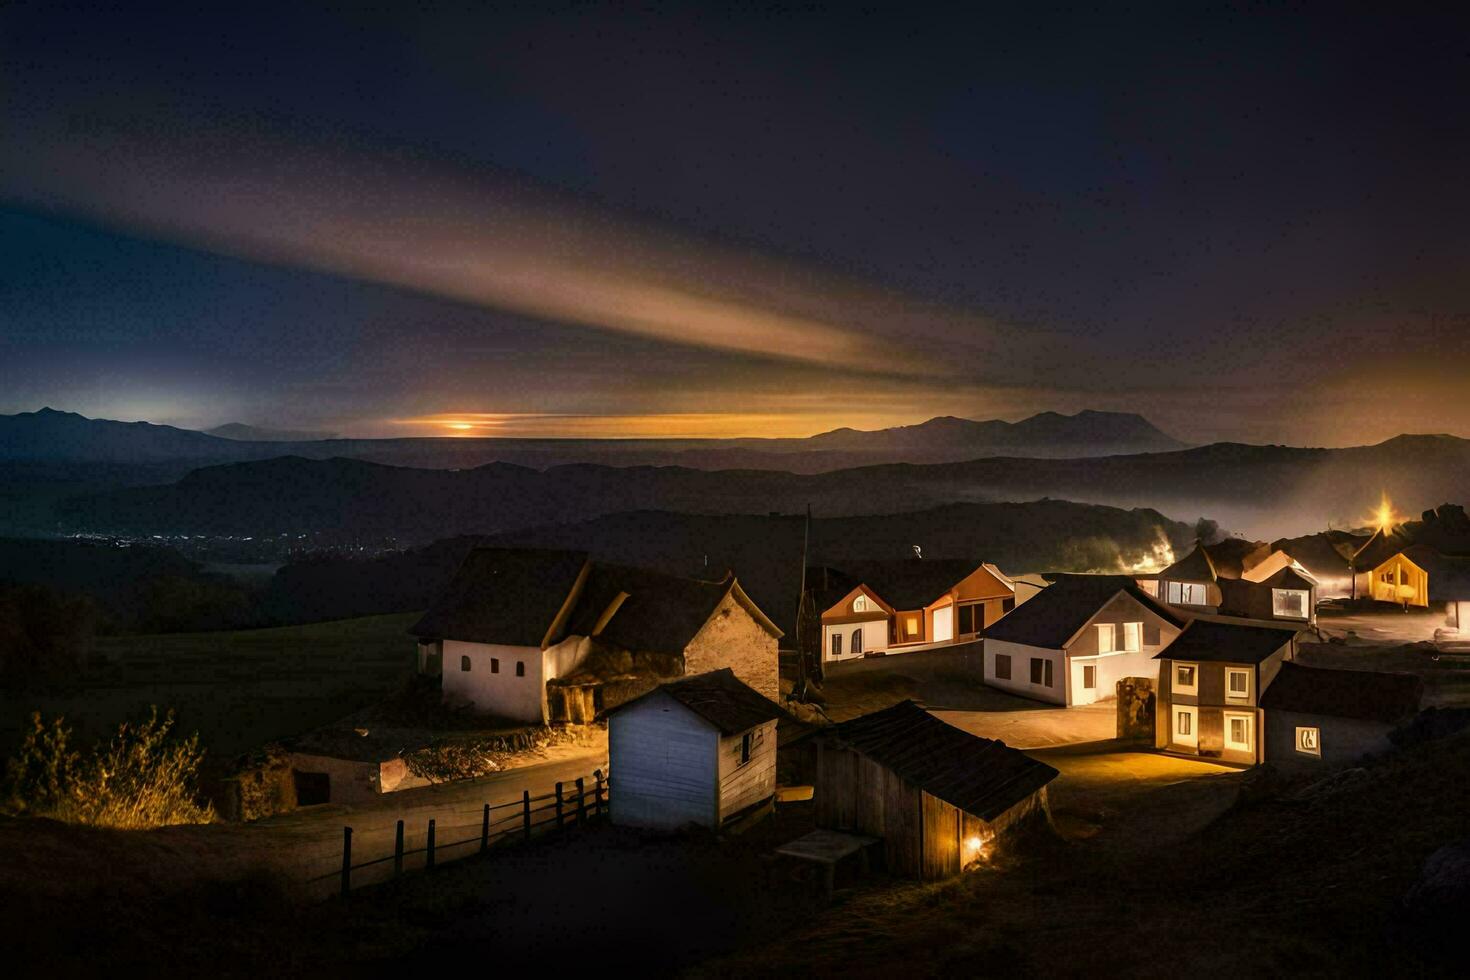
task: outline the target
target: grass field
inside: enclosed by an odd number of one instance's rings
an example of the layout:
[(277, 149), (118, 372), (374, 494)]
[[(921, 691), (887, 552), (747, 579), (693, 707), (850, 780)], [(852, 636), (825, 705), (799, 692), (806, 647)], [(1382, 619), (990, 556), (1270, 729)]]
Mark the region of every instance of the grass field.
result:
[(375, 701), (398, 686), (414, 669), (415, 643), (406, 632), (418, 614), (401, 614), (260, 630), (100, 638), (85, 677), (68, 689), (0, 695), (0, 748), (8, 755), (26, 718), (34, 710), (67, 716), (87, 736), (104, 735), (120, 721), (147, 712), (149, 705), (176, 709), (181, 732), (198, 731), (211, 760), (217, 764), (276, 738), (297, 734), (331, 721)]

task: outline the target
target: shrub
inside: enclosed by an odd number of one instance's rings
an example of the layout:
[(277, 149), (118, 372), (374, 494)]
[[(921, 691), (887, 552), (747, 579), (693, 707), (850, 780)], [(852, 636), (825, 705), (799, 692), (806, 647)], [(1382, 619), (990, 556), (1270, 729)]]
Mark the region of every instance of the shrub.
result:
[(175, 719), (171, 710), (161, 720), (155, 707), (145, 722), (120, 724), (115, 736), (84, 754), (72, 749), (72, 731), (61, 717), (45, 722), (34, 712), (20, 752), (7, 763), (7, 794), (12, 811), (77, 823), (123, 829), (142, 829), (174, 824), (207, 822), (214, 818), (212, 808), (197, 802), (198, 773), (203, 756), (196, 733), (185, 739), (170, 738)]

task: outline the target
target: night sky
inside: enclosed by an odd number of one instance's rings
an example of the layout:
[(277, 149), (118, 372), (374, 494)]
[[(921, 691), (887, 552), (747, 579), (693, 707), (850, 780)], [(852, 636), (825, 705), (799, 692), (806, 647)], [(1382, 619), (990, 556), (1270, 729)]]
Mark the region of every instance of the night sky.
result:
[(724, 10), (529, 7), (527, 13), (426, 7), (398, 13), (314, 12), (306, 4), (108, 11), (48, 2), (0, 7), (0, 413), (52, 408), (202, 427), (233, 421), (355, 434), (801, 435), (840, 425), (876, 427), (950, 413), (979, 419), (1088, 408), (1139, 411), (1180, 438), (1335, 445), (1374, 442), (1403, 431), (1470, 433), (1470, 24), (1389, 6), (1372, 18), (1298, 7), (976, 5), (958, 13)]

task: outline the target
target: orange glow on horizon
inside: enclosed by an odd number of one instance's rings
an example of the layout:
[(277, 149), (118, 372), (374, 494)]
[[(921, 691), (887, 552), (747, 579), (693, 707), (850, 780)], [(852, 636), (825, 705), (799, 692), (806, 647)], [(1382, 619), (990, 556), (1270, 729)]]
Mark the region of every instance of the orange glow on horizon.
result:
[[(394, 425), (415, 429), (414, 435), (460, 438), (597, 439), (721, 439), (744, 438), (802, 438), (854, 423), (851, 415), (831, 416), (799, 413), (670, 413), (614, 415), (542, 413), (449, 413), (391, 420)], [(883, 414), (860, 420), (860, 426), (878, 428), (911, 422), (907, 417), (896, 419)]]

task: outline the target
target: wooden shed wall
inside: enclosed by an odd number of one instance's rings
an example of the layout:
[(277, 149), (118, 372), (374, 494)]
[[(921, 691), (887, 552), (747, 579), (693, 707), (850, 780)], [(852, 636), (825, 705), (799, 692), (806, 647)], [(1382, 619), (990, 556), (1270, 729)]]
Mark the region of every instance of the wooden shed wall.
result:
[(721, 738), (718, 765), (719, 770), (720, 818), (723, 822), (738, 814), (771, 798), (775, 794), (777, 746), (776, 722), (772, 720), (753, 730), (751, 753), (749, 761), (741, 765), (742, 734)]
[(621, 825), (675, 830), (690, 823), (713, 827), (718, 826), (718, 732), (673, 699), (659, 693), (615, 713), (609, 718), (609, 761), (617, 789), (610, 799), (612, 822)]

